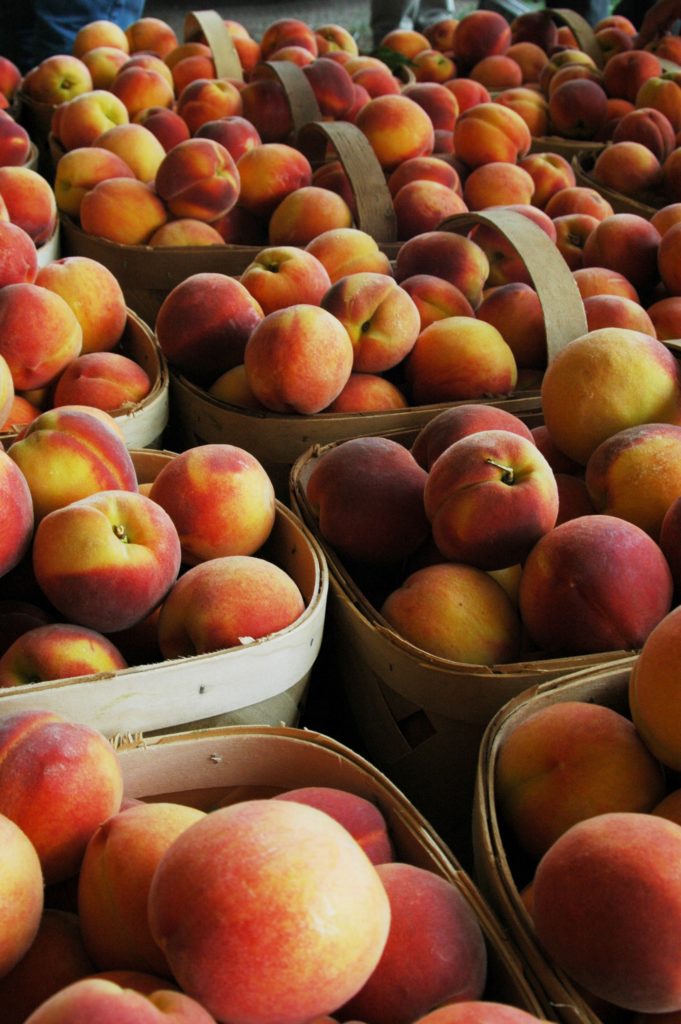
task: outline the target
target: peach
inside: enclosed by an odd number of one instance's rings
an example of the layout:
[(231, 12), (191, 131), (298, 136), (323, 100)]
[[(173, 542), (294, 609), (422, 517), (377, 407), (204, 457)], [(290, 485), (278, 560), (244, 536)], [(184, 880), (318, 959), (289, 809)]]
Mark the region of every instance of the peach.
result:
[(400, 285), (411, 297), (419, 311), (421, 331), (433, 322), (449, 316), (474, 316), (473, 308), (461, 290), (449, 282), (432, 274), (414, 274), (401, 280)]
[(41, 410), (22, 396), (15, 394), (13, 401), (6, 418), (4, 424), (0, 425), (0, 431), (5, 432), (16, 432), (24, 426), (29, 423), (39, 415)]
[(20, 563), (29, 548), (33, 534), (34, 519), (31, 493), (24, 475), (5, 451), (0, 448), (0, 493), (5, 514), (5, 526), (0, 543), (0, 576), (3, 576)]
[(675, 147), (675, 135), (673, 126), (665, 114), (653, 107), (641, 107), (631, 111), (618, 120), (612, 136), (612, 142), (629, 141), (636, 141), (648, 147), (661, 163)]
[(412, 454), (416, 460), (424, 469), (429, 470), (437, 458), (443, 451), (462, 437), (484, 430), (508, 430), (521, 436), (529, 441), (533, 441), (533, 434), (523, 421), (514, 414), (500, 407), (478, 403), (468, 403), (458, 406), (454, 406), (438, 414), (420, 429), (411, 447)]
[(668, 229), (681, 220), (681, 202), (667, 204), (655, 210), (651, 217), (651, 222), (657, 229), (662, 237)]
[(242, 154), (236, 164), (240, 180), (239, 205), (259, 216), (268, 217), (281, 200), (290, 193), (311, 183), (312, 169), (308, 159), (294, 148), (283, 143), (264, 143)]
[(632, 213), (616, 213), (600, 222), (584, 245), (584, 266), (603, 266), (618, 271), (628, 278), (637, 290), (644, 292), (652, 287), (657, 279), (657, 263), (660, 235), (656, 228), (642, 216)]
[(383, 95), (372, 99), (358, 112), (355, 123), (366, 137), (384, 171), (391, 171), (400, 163), (409, 158), (431, 154), (434, 146), (433, 124), (429, 116), (419, 104), (405, 95)]
[(511, 31), (512, 45), (521, 41), (530, 40), (548, 53), (554, 49), (558, 41), (558, 27), (549, 8), (532, 11), (527, 11), (514, 17), (511, 22)]
[(315, 237), (325, 231), (353, 226), (353, 217), (349, 206), (341, 196), (329, 190), (311, 184), (302, 187), (285, 196), (277, 206), (269, 218), (268, 235), (269, 243), (273, 246), (305, 246)]
[[(129, 56), (125, 64), (121, 67), (120, 72), (122, 73), (134, 68), (139, 68), (153, 71), (160, 75), (172, 89), (173, 85), (173, 79), (172, 72), (165, 61), (156, 55), (148, 52), (138, 52)], [(143, 78), (141, 81), (141, 91), (143, 92), (145, 87)], [(132, 98), (132, 92), (128, 93)], [(158, 105), (165, 105), (161, 103)]]
[(381, 251), (375, 239), (365, 231), (357, 228), (337, 228), (322, 233), (310, 241), (305, 248), (323, 264), (333, 284), (341, 277), (361, 271), (382, 273), (391, 275), (392, 271), (389, 257)]
[(494, 54), (502, 54), (506, 52), (511, 43), (511, 28), (509, 22), (499, 12), (491, 10), (474, 10), (460, 18), (454, 35), (453, 46), (453, 55), (461, 72), (465, 73), (484, 57)]
[(117, 73), (130, 57), (127, 51), (115, 46), (101, 44), (83, 53), (81, 59), (88, 69), (92, 79), (92, 85), (94, 89), (109, 89)]
[(217, 74), (214, 61), (211, 52), (206, 48), (208, 52), (187, 56), (173, 65), (171, 74), (175, 95), (179, 97), (183, 91), (190, 83), (199, 79), (205, 80), (212, 80), (217, 78)]
[(661, 73), (661, 65), (659, 59), (650, 51), (634, 48), (614, 55), (607, 63), (603, 73), (604, 86), (609, 96), (620, 97), (635, 102), (640, 88), (650, 77), (659, 77)]
[(418, 83), (442, 84), (455, 76), (457, 71), (456, 64), (451, 57), (435, 48), (429, 47), (416, 54), (412, 60), (412, 70)]
[[(635, 725), (647, 746), (665, 765), (675, 770), (681, 762), (681, 757), (676, 730), (678, 716), (676, 705), (673, 700), (676, 684), (672, 668), (678, 646), (679, 626), (679, 610), (675, 607), (652, 631), (646, 639), (633, 667), (629, 682), (629, 707)], [(665, 551), (670, 553), (675, 582), (678, 586), (678, 504), (675, 502), (666, 518), (661, 539)]]
[(68, 101), (78, 95), (90, 92), (93, 87), (91, 75), (87, 67), (81, 59), (72, 54), (52, 54), (45, 58), (25, 75), (22, 84), (22, 89), (30, 97), (36, 101), (54, 105), (59, 105)]
[(163, 467), (153, 482), (148, 496), (167, 512), (175, 525), (181, 541), (183, 564), (192, 565), (217, 557), (254, 554), (266, 541), (273, 527), (275, 514), (274, 488), (259, 460), (243, 449), (227, 443), (200, 445), (181, 453)]
[[(556, 246), (570, 269), (574, 271), (583, 267), (583, 252), (584, 246), (589, 236), (599, 223), (598, 219), (588, 214), (582, 213), (573, 213), (555, 217), (553, 221), (556, 229)], [(649, 330), (650, 324), (643, 328), (638, 320), (636, 324), (637, 329)], [(589, 324), (589, 330), (595, 326), (602, 326), (606, 324), (594, 322), (594, 325)], [(628, 323), (624, 326), (635, 326)]]
[(546, 364), (546, 330), (543, 311), (535, 290), (523, 282), (511, 282), (492, 289), (486, 295), (476, 312), (476, 316), (497, 329), (512, 350), (518, 368), (544, 368)]
[(303, 74), (311, 87), (318, 104), (323, 119), (327, 118), (338, 120), (344, 119), (351, 109), (355, 100), (355, 91), (351, 75), (344, 66), (323, 56), (319, 56), (303, 68)]
[(523, 73), (519, 64), (505, 54), (493, 54), (482, 58), (470, 69), (469, 75), (473, 80), (481, 82), (489, 91), (498, 91), (521, 86), (523, 81)]
[(90, 974), (95, 967), (84, 949), (77, 914), (49, 907), (44, 909), (36, 936), (28, 951), (10, 972), (0, 978), (0, 992), (6, 1024), (22, 1024), (39, 1005), (60, 989)]
[(387, 182), (389, 190), (393, 198), (403, 186), (417, 180), (427, 180), (436, 182), (456, 192), (461, 193), (461, 182), (457, 170), (449, 163), (440, 157), (434, 156), (424, 156), (409, 159), (400, 164), (388, 177)]
[(537, 1024), (538, 1018), (526, 1011), (510, 1004), (487, 1000), (466, 1000), (462, 1002), (447, 1004), (432, 1011), (419, 1019), (418, 1024)]
[(530, 132), (532, 137), (540, 137), (548, 134), (549, 124), (549, 118), (548, 101), (539, 91), (523, 86), (507, 89), (495, 95), (495, 102), (510, 108), (524, 120)]
[[(462, 894), (452, 883), (431, 871), (405, 863), (378, 865), (377, 871), (389, 898), (391, 914), (390, 929), (384, 951), (371, 977), (343, 1008), (342, 1016), (354, 1015), (381, 1024), (408, 1024), (425, 1011), (450, 1000), (478, 998), (482, 995), (487, 977), (487, 955), (483, 933), (474, 911)], [(398, 982), (407, 973), (417, 981), (406, 990)], [(431, 949), (438, 948), (438, 957), (432, 957)]]
[(147, 244), (153, 247), (204, 246), (224, 245), (224, 241), (217, 229), (207, 222), (191, 218), (181, 218), (163, 224), (155, 230), (148, 240)]
[(293, 122), (291, 110), (284, 87), (279, 80), (269, 77), (261, 77), (249, 81), (240, 92), (242, 104), (242, 114), (255, 128), (264, 144), (288, 144), (293, 130)]
[(472, 565), (450, 562), (442, 562), (427, 566), (412, 573), (395, 589), (390, 592), (381, 608), (381, 614), (396, 632), (408, 642), (433, 656), (470, 664), (491, 665), (513, 662), (519, 656), (521, 633), (519, 617), (509, 597), (499, 583), (488, 573)]
[(529, 714), (500, 743), (495, 766), (495, 793), (500, 814), (523, 850), (534, 859), (540, 858), (552, 844), (574, 824), (595, 815), (616, 811), (650, 812), (664, 793), (664, 778), (661, 766), (645, 745), (632, 722), (622, 714), (606, 706), (568, 699)]
[(681, 337), (681, 296), (671, 296), (659, 300), (648, 307), (647, 313), (653, 325), (653, 330), (647, 333), (653, 333), (659, 340), (664, 341)]
[(464, 436), (444, 450), (429, 470), (424, 493), (424, 504), (437, 548), (446, 559), (473, 565), (483, 569), (500, 569), (521, 562), (536, 542), (555, 525), (558, 511), (558, 493), (553, 471), (533, 441), (507, 430), (488, 429)]
[(534, 189), (531, 202), (544, 211), (551, 197), (567, 188), (575, 187), (576, 182), (575, 173), (569, 161), (559, 153), (530, 153), (520, 159), (517, 165), (533, 177)]
[(444, 84), (447, 89), (452, 92), (456, 99), (459, 107), (459, 113), (479, 103), (491, 101), (491, 95), (484, 85), (467, 78), (454, 78)]
[(548, 62), (541, 71), (538, 85), (543, 94), (548, 97), (552, 78), (558, 71), (567, 66), (581, 65), (591, 71), (597, 71), (594, 59), (587, 53), (579, 48), (576, 43), (558, 46), (550, 55)]
[[(377, 870), (345, 828), (316, 808), (289, 801), (247, 800), (213, 812), (179, 836), (155, 873), (149, 896), (150, 927), (184, 990), (195, 995), (215, 1017), (241, 1016), (245, 1012), (262, 1016), (274, 997), (282, 1024), (311, 1018), (340, 1006), (362, 986), (377, 964), (387, 940), (391, 906)], [(219, 945), (228, 955), (220, 958), (221, 971), (212, 968), (211, 946), (205, 943), (203, 923), (209, 908), (218, 928)], [(263, 988), (244, 967), (253, 959), (255, 942), (267, 985)], [(176, 915), (178, 877), (201, 879), (201, 886), (182, 884), (184, 914)], [(314, 949), (313, 985), (309, 974), (310, 950)], [(267, 900), (261, 899), (263, 885), (269, 892)], [(215, 885), (204, 884), (213, 876)]]
[(389, 438), (368, 437), (351, 439), (324, 453), (314, 468), (307, 485), (307, 497), (317, 511), (321, 535), (344, 556), (368, 564), (392, 564), (413, 553), (427, 536), (428, 527), (423, 506), (423, 492), (426, 474), (406, 448)]
[(58, 294), (69, 304), (80, 324), (82, 332), (82, 354), (112, 350), (120, 340), (127, 322), (127, 310), (124, 294), (117, 279), (110, 269), (98, 261), (86, 256), (70, 256), (52, 261), (38, 271), (35, 283), (40, 286)]
[(0, 166), (23, 166), (28, 160), (31, 153), (31, 141), (28, 131), (20, 124), (9, 116), (2, 116), (0, 120)]
[(49, 512), (78, 499), (102, 490), (122, 489), (137, 490), (137, 481), (133, 461), (113, 417), (94, 409), (61, 407), (43, 412), (24, 428), (8, 448), (8, 454), (24, 475), (31, 491), (36, 522)]
[(413, 348), (420, 330), (420, 317), (417, 307), (409, 295), (389, 275), (372, 273), (355, 273), (334, 283), (323, 297), (321, 306), (339, 320), (349, 335), (353, 349), (353, 371), (379, 373), (392, 368), (402, 361)]
[(638, 302), (639, 298), (638, 291), (625, 275), (608, 267), (594, 266), (584, 266), (573, 271), (573, 276), (583, 299), (587, 298), (592, 295), (606, 294), (621, 295)]
[(403, 55), (403, 56), (411, 59), (419, 52), (429, 46), (429, 41), (425, 34), (412, 29), (407, 29), (397, 28), (386, 33), (380, 41), (380, 49), (387, 49)]
[(23, 228), (39, 248), (53, 236), (57, 221), (57, 207), (54, 192), (49, 183), (38, 172), (26, 167), (0, 167), (0, 195), (6, 207), (10, 222), (16, 226)]
[(8, 58), (3, 56), (0, 60), (0, 93), (8, 100), (12, 100), (21, 83), (22, 75), (20, 68), (13, 61)]
[(583, 300), (587, 321), (588, 330), (591, 331), (606, 327), (616, 327), (625, 328), (641, 332), (656, 337), (656, 332), (652, 321), (643, 307), (638, 303), (623, 296), (613, 295), (594, 295)]
[(134, 123), (138, 123), (149, 129), (161, 143), (166, 152), (176, 144), (189, 138), (190, 134), (186, 122), (173, 110), (160, 107), (152, 107), (138, 112), (133, 119)]
[(187, 41), (180, 43), (165, 55), (163, 59), (167, 67), (172, 71), (176, 64), (187, 57), (199, 55), (209, 57), (211, 56), (211, 50), (207, 43), (196, 40)]
[(127, 54), (129, 50), (129, 43), (124, 31), (120, 26), (111, 20), (102, 18), (88, 22), (78, 29), (72, 44), (72, 53), (76, 56), (82, 58), (85, 53), (95, 47), (104, 45), (119, 48)]
[(145, 16), (136, 20), (126, 27), (125, 32), (129, 45), (130, 53), (141, 51), (149, 51), (163, 58), (179, 44), (174, 31), (170, 25), (162, 19), (151, 16)]
[(605, 91), (598, 83), (585, 78), (574, 78), (564, 82), (552, 91), (549, 97), (549, 119), (551, 130), (555, 133), (567, 138), (582, 139), (593, 139), (604, 126), (607, 119), (607, 99)]
[(642, 82), (634, 98), (636, 108), (654, 108), (667, 117), (674, 131), (678, 132), (681, 127), (681, 83), (671, 78), (664, 77), (660, 74), (654, 74)]
[(112, 816), (98, 827), (87, 844), (78, 878), (78, 912), (84, 943), (89, 955), (101, 970), (123, 967), (164, 977), (171, 974), (166, 959), (150, 934), (147, 919), (147, 900), (153, 874), (165, 852), (181, 833), (206, 815), (200, 810), (169, 801), (133, 806)]
[(2, 844), (4, 865), (0, 890), (0, 905), (3, 920), (2, 939), (0, 943), (0, 976), (6, 976), (28, 951), (38, 931), (44, 904), (43, 883), (40, 859), (32, 842), (19, 825), (5, 813), (0, 812), (0, 837)]
[[(46, 885), (69, 878), (77, 872), (88, 840), (98, 826), (120, 807), (123, 789), (122, 773), (116, 752), (102, 734), (87, 725), (68, 721), (61, 714), (40, 710), (28, 710), (5, 715), (0, 723), (0, 776), (1, 780), (0, 813), (15, 822), (33, 844), (40, 860)], [(29, 773), (24, 769), (27, 763), (34, 765)]]
[(225, 147), (235, 161), (245, 152), (262, 142), (255, 126), (243, 116), (235, 114), (224, 116), (212, 121), (204, 122), (194, 134), (200, 138), (211, 138)]
[(190, 276), (173, 288), (163, 300), (156, 319), (155, 328), (159, 343), (170, 364), (180, 372), (201, 383), (210, 383), (226, 370), (243, 362), (243, 355), (248, 338), (254, 328), (263, 318), (263, 310), (243, 284), (224, 274), (204, 272)]
[(662, 165), (652, 149), (640, 142), (631, 140), (614, 141), (597, 156), (593, 168), (592, 175), (595, 181), (624, 195), (637, 196), (643, 193), (655, 191), (662, 181)]
[(202, 124), (222, 117), (242, 114), (242, 102), (241, 93), (232, 82), (223, 78), (199, 78), (188, 83), (177, 98), (176, 111), (186, 122), (192, 136)]
[(657, 266), (660, 279), (671, 296), (681, 295), (681, 276), (678, 266), (678, 256), (681, 245), (681, 227), (677, 224), (669, 228), (660, 239), (657, 255)]
[(34, 283), (38, 268), (38, 260), (36, 246), (30, 237), (24, 229), (9, 222), (0, 221), (0, 289), (9, 284)]
[(314, 31), (306, 22), (301, 19), (290, 17), (284, 17), (275, 20), (266, 26), (260, 39), (261, 55), (263, 60), (268, 60), (271, 54), (285, 45), (295, 45), (305, 47), (315, 56), (317, 55), (317, 44)]
[(612, 206), (595, 188), (575, 185), (566, 187), (555, 192), (547, 201), (544, 211), (552, 218), (572, 213), (584, 213), (601, 220), (615, 212)]
[(127, 667), (127, 663), (116, 646), (98, 631), (68, 623), (49, 623), (26, 631), (11, 644), (0, 659), (0, 687), (13, 687), (45, 681), (114, 672)]
[(300, 301), (317, 305), (331, 285), (330, 277), (321, 261), (300, 246), (268, 246), (258, 253), (240, 276), (240, 282), (257, 301), (265, 314)]
[(559, 510), (556, 525), (582, 515), (594, 514), (596, 510), (590, 496), (583, 477), (570, 474), (557, 472), (555, 476), (559, 495)]
[(679, 423), (679, 372), (674, 358), (661, 342), (649, 335), (623, 328), (602, 328), (581, 336), (557, 353), (545, 372), (541, 390), (545, 423), (556, 444), (568, 455), (583, 465), (601, 442), (624, 428), (645, 423)]
[(117, 177), (100, 181), (82, 197), (79, 211), (81, 227), (85, 233), (124, 245), (140, 245), (146, 243), (152, 235), (168, 218), (166, 207), (151, 185), (132, 177)]
[(116, 125), (127, 123), (129, 119), (128, 111), (121, 99), (108, 90), (93, 90), (70, 99), (60, 113), (58, 139), (67, 151), (92, 145), (103, 132)]
[(323, 188), (327, 188), (342, 197), (350, 209), (354, 220), (357, 220), (357, 203), (350, 180), (339, 160), (327, 160), (314, 169), (310, 184)]
[(443, 220), (458, 213), (466, 212), (470, 205), (456, 192), (450, 188), (435, 181), (427, 180), (413, 180), (402, 186), (393, 198), (398, 240), (406, 240), (429, 231), (436, 230)]
[(305, 303), (297, 303), (268, 314), (253, 330), (246, 344), (244, 362), (248, 383), (256, 398), (268, 409), (277, 412), (313, 414), (325, 408), (336, 398), (349, 378), (353, 365), (354, 353), (353, 344), (345, 327), (333, 314), (320, 307)]
[(531, 143), (530, 131), (526, 123), (518, 113), (509, 107), (493, 102), (482, 102), (462, 111), (457, 119), (454, 131), (454, 150), (458, 158), (471, 169), (492, 161), (501, 161), (515, 163), (529, 151)]
[(0, 357), (0, 416), (4, 419), (9, 415), (14, 402), (15, 394), (14, 384), (11, 371), (9, 365), (4, 357)]
[(365, 90), (369, 99), (387, 95), (396, 95), (401, 93), (401, 88), (397, 78), (393, 74), (387, 66), (376, 66), (361, 68), (353, 72), (351, 78), (354, 97), (354, 86), (358, 86)]
[(109, 129), (94, 141), (97, 146), (117, 154), (133, 172), (136, 177), (145, 182), (153, 182), (159, 167), (165, 156), (165, 150), (161, 143), (151, 131), (140, 124), (128, 123)]
[(111, 413), (124, 409), (128, 410), (141, 402), (149, 394), (152, 385), (149, 376), (142, 366), (121, 353), (109, 351), (94, 351), (78, 356), (68, 365), (55, 382), (52, 398), (53, 407), (76, 404), (91, 405)]
[(596, 511), (620, 517), (641, 527), (655, 540), (659, 540), (662, 522), (669, 507), (681, 491), (681, 484), (677, 477), (678, 451), (681, 440), (681, 427), (665, 423), (648, 423), (622, 430), (605, 439), (592, 453), (586, 465), (585, 480)]
[[(630, 650), (640, 647), (651, 630), (670, 611), (672, 596), (671, 572), (659, 546), (639, 526), (610, 515), (595, 514), (574, 518), (555, 527), (538, 540), (525, 562), (520, 582), (519, 596), (521, 617), (530, 637), (538, 648), (551, 654), (575, 655), (615, 650)], [(633, 593), (638, 595), (634, 604), (622, 596)]]
[[(674, 823), (653, 815), (617, 810), (581, 821), (556, 841), (538, 864), (534, 882), (534, 922), (538, 939), (552, 960), (580, 985), (598, 997), (631, 1011), (663, 1013), (680, 1008), (681, 992), (675, 957), (675, 935), (681, 904), (679, 881), (673, 867), (681, 844), (681, 829)], [(649, 928), (653, 919), (657, 927)]]
[[(602, 72), (590, 63), (581, 63), (569, 62), (558, 68), (551, 75), (546, 86), (547, 99), (550, 99), (556, 89), (565, 82), (576, 79), (585, 79), (602, 87)], [(608, 99), (614, 102), (611, 98), (606, 98), (606, 110), (609, 116), (610, 108), (608, 104)], [(616, 103), (627, 102), (618, 98)]]
[(443, 16), (424, 27), (423, 33), (433, 47), (444, 52), (450, 51), (452, 47), (454, 33), (458, 24), (458, 19), (454, 17)]
[(537, 83), (542, 69), (549, 60), (547, 50), (537, 43), (530, 40), (519, 39), (511, 44), (506, 51), (507, 58), (514, 60), (521, 70), (521, 83)]
[(175, 1020), (184, 1024), (211, 1024), (213, 1019), (199, 1003), (171, 987), (170, 983), (159, 982), (156, 988), (149, 992), (142, 992), (129, 985), (127, 977), (121, 977), (121, 984), (102, 975), (73, 982), (50, 997), (33, 1012), (29, 1019), (34, 1024), (61, 1024), (81, 1017), (95, 1024), (103, 1024), (108, 1019), (114, 1019), (120, 1024), (161, 1024), (165, 1021)]
[(490, 395), (503, 395), (513, 391), (517, 381), (518, 370), (512, 350), (497, 329), (489, 324), (471, 317), (455, 316), (436, 321), (422, 331), (406, 361), (405, 370), (412, 400), (416, 404), (465, 400), (477, 400)]
[(210, 222), (227, 213), (234, 205), (239, 197), (240, 183), (236, 164), (228, 151), (221, 144), (209, 139), (192, 138), (178, 144), (164, 156), (158, 168), (155, 179), (155, 187), (158, 195), (175, 217), (190, 217)]
[(417, 273), (423, 273), (435, 275), (458, 287), (475, 309), (482, 299), (482, 291), (489, 274), (489, 261), (480, 246), (470, 239), (452, 232), (437, 229), (416, 236), (406, 241), (398, 251), (395, 268), (395, 277), (398, 282)]
[(466, 178), (463, 187), (463, 198), (469, 210), (481, 210), (491, 206), (506, 206), (510, 204), (528, 204), (533, 201), (535, 183), (531, 174), (520, 165), (501, 161), (491, 161), (473, 168)]
[(319, 54), (342, 50), (355, 56), (358, 52), (358, 46), (354, 37), (348, 29), (336, 23), (329, 23), (315, 28), (315, 35)]
[(34, 573), (41, 589), (56, 608), (68, 619), (103, 633), (124, 629), (143, 619), (162, 601), (174, 583), (180, 568), (180, 540), (174, 523), (163, 508), (145, 495), (131, 490), (111, 490), (92, 494), (54, 510), (42, 518), (35, 532), (32, 553)]
[(248, 384), (244, 364), (239, 364), (219, 376), (208, 388), (208, 394), (222, 402), (246, 408), (262, 410), (262, 405), (254, 396)]
[[(110, 92), (120, 103), (127, 112), (127, 120), (131, 120), (139, 112), (150, 107), (172, 107), (174, 102), (174, 94), (172, 82), (165, 75), (154, 69), (140, 66), (131, 66), (129, 62), (119, 70), (110, 86)], [(182, 111), (177, 111), (183, 116)]]
[(413, 100), (424, 109), (430, 118), (434, 129), (443, 129), (452, 131), (459, 112), (459, 106), (454, 94), (441, 83), (417, 81), (403, 87), (402, 94)]
[(43, 386), (50, 383), (82, 350), (82, 329), (70, 306), (61, 296), (34, 283), (8, 284), (0, 290), (0, 353), (8, 363), (16, 390), (24, 390)]
[(275, 564), (259, 556), (232, 555), (212, 558), (191, 567), (176, 582), (163, 602), (158, 623), (158, 642), (164, 658), (184, 657), (241, 646), (245, 639), (256, 640), (292, 626), (304, 611), (304, 601), (296, 584), (286, 572)]
[(120, 156), (102, 147), (92, 145), (71, 150), (60, 158), (55, 171), (54, 193), (57, 206), (60, 211), (78, 219), (83, 197), (99, 182), (118, 177), (135, 178), (134, 172)]
[(324, 411), (333, 413), (362, 412), (384, 412), (396, 409), (406, 408), (408, 404), (407, 400), (403, 393), (386, 378), (375, 374), (353, 372), (339, 394), (334, 400)]
[(392, 861), (395, 855), (386, 820), (379, 808), (369, 800), (357, 794), (332, 787), (310, 785), (285, 791), (274, 795), (273, 799), (303, 803), (323, 811), (331, 816), (348, 830), (362, 848), (373, 864), (377, 865)]

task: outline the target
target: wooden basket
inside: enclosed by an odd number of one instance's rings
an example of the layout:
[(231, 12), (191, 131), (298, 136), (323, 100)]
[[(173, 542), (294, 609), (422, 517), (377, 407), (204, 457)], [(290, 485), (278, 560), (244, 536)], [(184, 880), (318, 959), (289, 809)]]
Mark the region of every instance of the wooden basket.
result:
[(509, 931), (523, 958), (543, 989), (557, 1019), (567, 1024), (601, 1024), (600, 1019), (565, 973), (550, 960), (536, 938), (530, 917), (521, 900), (519, 891), (529, 878), (523, 876), (522, 858), (509, 841), (497, 813), (495, 790), (495, 768), (499, 750), (506, 736), (532, 713), (559, 702), (570, 701), (587, 701), (612, 708), (620, 713), (627, 714), (627, 692), (630, 673), (636, 659), (632, 656), (611, 665), (567, 675), (524, 691), (499, 710), (489, 723), (481, 740), (475, 788), (473, 819), (473, 839), (476, 877), (483, 891)]
[(154, 800), (171, 799), (208, 809), (224, 796), (234, 800), (262, 795), (263, 789), (273, 792), (313, 785), (340, 788), (374, 802), (386, 818), (397, 859), (434, 872), (453, 885), (473, 911), (483, 931), (488, 951), (488, 982), (484, 998), (513, 1004), (542, 1019), (546, 1009), (523, 964), (477, 888), (438, 835), (401, 792), (367, 760), (335, 740), (315, 732), (293, 728), (235, 726), (166, 736), (119, 748), (126, 796)]
[[(307, 448), (362, 434), (380, 434), (394, 429), (419, 427), (452, 404), (469, 404), (465, 402), (438, 403), (379, 413), (323, 413), (307, 416), (247, 410), (215, 399), (181, 375), (171, 372), (171, 420), (185, 446), (226, 441), (246, 448), (261, 461), (272, 478), (280, 498), (287, 498), (290, 467)], [(546, 326), (548, 358), (569, 341), (587, 331), (586, 319), (580, 294), (571, 272), (548, 236), (528, 218), (514, 211), (491, 209), (486, 211), (459, 214), (443, 222), (442, 229), (464, 233), (480, 222), (498, 228), (523, 257), (541, 302)], [(538, 392), (517, 392), (513, 397), (491, 396), (487, 401), (519, 413), (536, 409), (539, 403)], [(340, 127), (326, 124), (323, 131)], [(315, 126), (316, 137), (321, 130)]]
[(37, 169), (51, 181), (52, 164), (48, 141), (52, 118), (56, 105), (35, 100), (20, 87), (17, 91), (16, 98), (17, 120), (25, 127), (37, 149)]
[[(529, 687), (583, 669), (622, 659), (628, 652), (616, 651), (569, 657), (531, 657), (520, 662), (487, 666), (458, 662), (431, 654), (405, 640), (384, 618), (347, 569), (341, 557), (321, 538), (317, 515), (306, 495), (308, 479), (322, 455), (338, 445), (334, 444), (309, 449), (294, 463), (290, 480), (292, 508), (315, 535), (325, 553), (330, 572), (329, 637), (337, 653), (337, 668), (359, 733), (370, 757), (403, 789), (453, 847), (471, 856), (470, 824), (479, 745), (488, 722), (505, 703)], [(395, 430), (382, 435), (410, 447), (418, 431)], [(530, 427), (542, 419), (538, 411), (519, 415)]]
[[(319, 544), (288, 508), (277, 502), (274, 529), (261, 553), (289, 573), (301, 591), (306, 606), (301, 616), (290, 627), (241, 647), (185, 658), (177, 658), (109, 673), (0, 689), (0, 715), (26, 709), (45, 708), (98, 729), (108, 736), (201, 726), (211, 724), (297, 724), (308, 688), (311, 669), (321, 646), (328, 591), (328, 569)], [(142, 449), (132, 453), (140, 483), (150, 482), (174, 454)]]
[[(153, 332), (132, 310), (128, 309), (127, 322), (121, 339), (115, 350), (132, 359), (144, 369), (152, 382), (151, 388), (145, 399), (111, 413), (124, 433), (127, 448), (158, 447), (169, 418), (169, 375), (166, 361)], [(16, 431), (0, 432), (0, 442), (6, 449), (16, 437)]]

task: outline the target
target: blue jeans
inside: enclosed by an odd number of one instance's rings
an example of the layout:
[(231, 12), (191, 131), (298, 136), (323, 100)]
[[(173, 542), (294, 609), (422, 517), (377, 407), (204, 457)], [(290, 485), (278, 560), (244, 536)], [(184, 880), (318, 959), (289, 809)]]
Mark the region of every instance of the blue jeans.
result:
[(142, 16), (145, 0), (0, 0), (0, 53), (11, 60), (25, 73), (49, 55), (71, 53), (74, 39), (79, 29), (90, 22), (102, 19), (111, 21), (124, 28)]

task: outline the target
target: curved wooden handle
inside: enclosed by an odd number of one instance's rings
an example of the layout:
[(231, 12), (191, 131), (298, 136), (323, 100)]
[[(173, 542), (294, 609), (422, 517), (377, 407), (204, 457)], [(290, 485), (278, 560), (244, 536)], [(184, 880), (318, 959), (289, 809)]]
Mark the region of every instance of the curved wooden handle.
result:
[(294, 133), (298, 132), (303, 125), (310, 121), (321, 120), (322, 115), (315, 94), (309, 81), (301, 68), (291, 61), (266, 61), (259, 64), (258, 68), (266, 68), (269, 75), (276, 78), (283, 87), (291, 113)]
[(212, 52), (217, 77), (243, 80), (243, 70), (230, 33), (221, 15), (215, 10), (190, 11), (185, 15), (184, 26), (184, 41), (191, 41), (201, 36), (205, 37), (206, 41)]

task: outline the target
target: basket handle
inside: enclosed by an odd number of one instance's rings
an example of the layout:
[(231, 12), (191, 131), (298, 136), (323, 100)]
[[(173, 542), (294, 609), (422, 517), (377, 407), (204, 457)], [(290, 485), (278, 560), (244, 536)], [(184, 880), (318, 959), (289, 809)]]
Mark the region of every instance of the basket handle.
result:
[(203, 36), (212, 52), (217, 77), (243, 80), (243, 69), (238, 55), (233, 43), (232, 37), (220, 14), (215, 10), (188, 11), (184, 19), (184, 39), (187, 43)]
[(596, 38), (592, 27), (587, 20), (574, 10), (559, 8), (549, 10), (554, 19), (570, 28), (577, 41), (579, 48), (587, 53), (594, 61), (597, 67), (601, 68), (604, 63), (604, 54)]
[(356, 201), (358, 227), (380, 243), (391, 243), (397, 240), (397, 228), (394, 208), (383, 170), (370, 144), (361, 130), (349, 122), (329, 122), (318, 120), (304, 125), (298, 133), (297, 140), (299, 147), (312, 163), (322, 161), (325, 157), (329, 143), (335, 151), (348, 178)]
[(462, 233), (469, 231), (478, 224), (487, 224), (498, 230), (511, 244), (525, 264), (540, 301), (545, 320), (548, 363), (572, 340), (588, 332), (586, 316), (580, 292), (571, 271), (555, 245), (544, 231), (530, 219), (517, 211), (500, 208), (481, 211), (456, 214), (441, 223), (438, 229)]
[(321, 120), (322, 116), (314, 91), (301, 67), (291, 61), (283, 61), (275, 60), (258, 63), (258, 69), (266, 70), (269, 76), (277, 79), (282, 86), (290, 109), (294, 135), (309, 121)]

